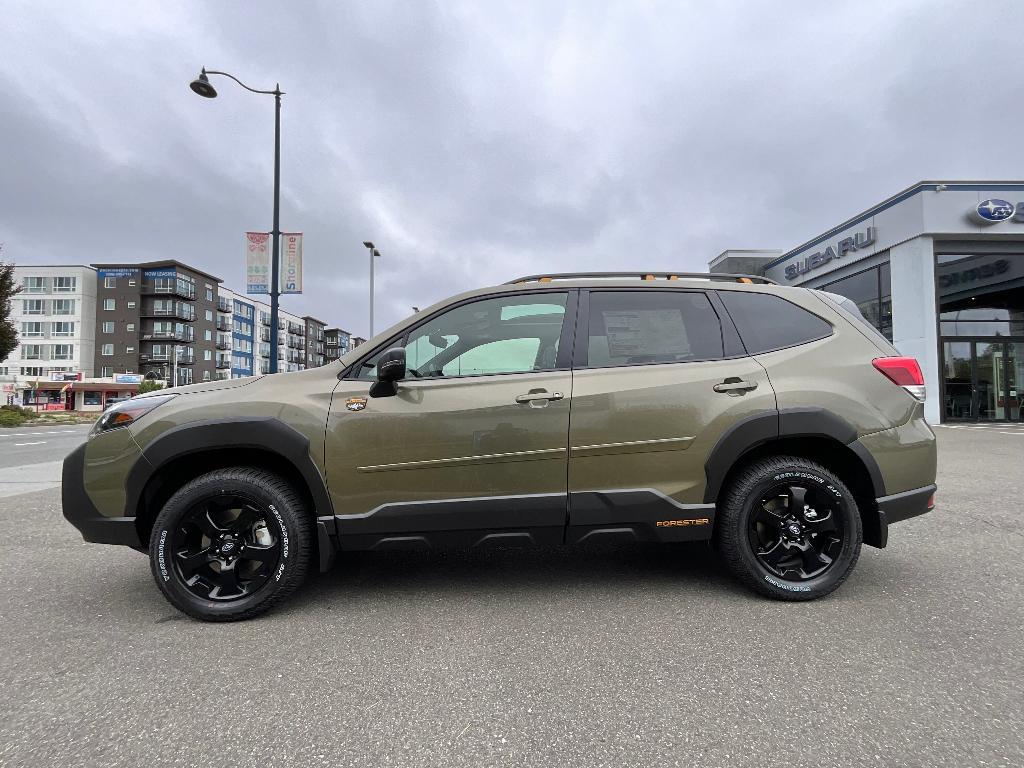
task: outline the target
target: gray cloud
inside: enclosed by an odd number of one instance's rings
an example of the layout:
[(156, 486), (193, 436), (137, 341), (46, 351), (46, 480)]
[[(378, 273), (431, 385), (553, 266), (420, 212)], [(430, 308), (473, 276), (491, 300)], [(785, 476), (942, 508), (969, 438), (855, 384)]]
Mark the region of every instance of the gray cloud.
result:
[(921, 178), (1011, 178), (1023, 175), (1010, 133), (1024, 113), (1014, 75), (1023, 10), (1011, 4), (988, 16), (976, 5), (915, 2), (799, 4), (603, 4), (583, 0), (563, 3), (186, 3), (166, 4), (22, 3), (7, 9), (0, 62), (0, 135), (4, 140), (0, 202), (0, 236), (7, 257), (26, 264), (179, 257), (242, 287), (242, 231), (270, 228), (273, 103), (221, 80), (221, 98), (204, 102), (188, 92), (187, 83), (201, 65), (231, 71), (254, 86), (284, 88), (282, 228), (306, 233), (306, 294), (283, 299), (285, 306), (365, 334), (367, 255), (360, 242), (369, 237), (380, 245), (378, 327), (458, 290), (543, 270), (651, 268), (698, 269), (725, 247), (789, 247)]

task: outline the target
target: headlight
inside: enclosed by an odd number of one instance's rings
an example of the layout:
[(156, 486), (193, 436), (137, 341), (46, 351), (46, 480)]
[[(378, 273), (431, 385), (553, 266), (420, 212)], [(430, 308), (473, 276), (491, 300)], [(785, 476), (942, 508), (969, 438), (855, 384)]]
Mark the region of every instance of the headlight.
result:
[(115, 405), (108, 409), (96, 422), (89, 434), (94, 435), (114, 429), (130, 425), (150, 411), (174, 398), (178, 394), (163, 394), (141, 397), (137, 397)]

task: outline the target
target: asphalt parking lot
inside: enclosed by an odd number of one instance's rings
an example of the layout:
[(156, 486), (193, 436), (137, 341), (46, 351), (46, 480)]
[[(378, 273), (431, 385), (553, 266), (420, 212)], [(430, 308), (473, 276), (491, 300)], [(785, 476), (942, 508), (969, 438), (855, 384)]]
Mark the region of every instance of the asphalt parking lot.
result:
[(1014, 766), (1023, 765), (1024, 595), (1024, 430), (940, 429), (939, 511), (892, 527), (888, 550), (865, 549), (856, 571), (837, 594), (813, 604), (767, 602), (736, 585), (703, 547), (564, 548), (525, 552), (366, 555), (347, 560), (270, 616), (240, 625), (206, 625), (183, 618), (164, 601), (152, 583), (146, 558), (129, 550), (86, 544), (60, 516), (58, 488), (0, 498), (0, 766), (274, 765), (521, 766), (773, 765)]

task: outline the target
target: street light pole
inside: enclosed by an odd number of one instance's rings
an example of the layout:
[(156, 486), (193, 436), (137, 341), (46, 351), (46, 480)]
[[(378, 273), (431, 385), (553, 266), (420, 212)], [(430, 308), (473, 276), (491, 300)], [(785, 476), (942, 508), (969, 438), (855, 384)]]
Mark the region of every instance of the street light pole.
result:
[(273, 219), (271, 281), (269, 293), (271, 301), (271, 328), (269, 373), (278, 373), (278, 324), (280, 287), (279, 283), (280, 239), (279, 211), (280, 193), (280, 116), (282, 91), (277, 83), (274, 90), (263, 90), (251, 88), (230, 73), (203, 68), (200, 75), (190, 83), (190, 88), (197, 94), (206, 98), (215, 98), (218, 94), (208, 79), (209, 74), (225, 76), (231, 79), (244, 88), (254, 93), (271, 95), (275, 96), (275, 134)]
[(371, 241), (364, 241), (363, 245), (368, 248), (370, 255), (369, 295), (369, 334), (368, 338), (373, 338), (374, 333), (374, 258), (382, 256)]

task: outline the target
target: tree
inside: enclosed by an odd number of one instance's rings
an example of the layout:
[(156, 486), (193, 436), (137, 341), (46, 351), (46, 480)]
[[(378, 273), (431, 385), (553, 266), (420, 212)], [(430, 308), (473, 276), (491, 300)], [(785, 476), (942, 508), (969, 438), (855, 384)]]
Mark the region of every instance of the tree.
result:
[(14, 266), (0, 262), (0, 361), (6, 360), (18, 344), (17, 332), (11, 320), (11, 303), (13, 296), (20, 291), (20, 286), (15, 285)]
[(162, 382), (150, 379), (146, 379), (139, 384), (137, 394), (141, 394), (163, 389), (163, 384)]

